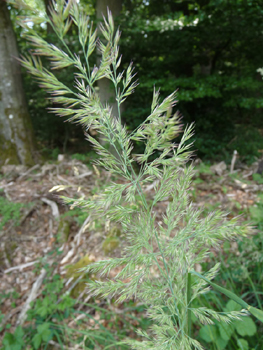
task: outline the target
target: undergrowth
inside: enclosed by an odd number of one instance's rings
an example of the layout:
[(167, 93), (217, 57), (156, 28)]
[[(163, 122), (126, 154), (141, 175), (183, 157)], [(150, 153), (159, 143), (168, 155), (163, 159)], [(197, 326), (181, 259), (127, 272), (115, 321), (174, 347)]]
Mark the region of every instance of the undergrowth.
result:
[(0, 195), (0, 231), (5, 228), (4, 227), (12, 222), (14, 226), (18, 226), (20, 221), (21, 214), (21, 210), (24, 206), (24, 204), (22, 203), (18, 203), (12, 202), (7, 199), (3, 196)]
[[(67, 350), (69, 345), (76, 347), (80, 345), (82, 349), (92, 349), (112, 347), (117, 350), (124, 350), (128, 347), (123, 345), (118, 345), (118, 341), (126, 337), (127, 333), (134, 333), (136, 328), (146, 329), (148, 325), (147, 318), (139, 317), (135, 315), (143, 310), (143, 306), (138, 306), (133, 302), (129, 304), (124, 304), (123, 309), (127, 308), (130, 312), (117, 315), (103, 304), (102, 306), (91, 299), (92, 303), (86, 303), (78, 301), (64, 291), (62, 279), (58, 274), (52, 275), (52, 268), (48, 267), (48, 276), (44, 282), (45, 286), (38, 299), (31, 303), (31, 306), (27, 313), (26, 323), (23, 328), (19, 325), (13, 333), (8, 331), (10, 324), (5, 324), (5, 332), (2, 345), (1, 350), (24, 350), (51, 349), (53, 343), (56, 348), (59, 344), (61, 350)], [(17, 292), (12, 295), (0, 295), (0, 300), (8, 299), (15, 300)], [(69, 327), (67, 320), (70, 318), (73, 322), (75, 327)], [(79, 306), (86, 311), (78, 311)], [(114, 307), (114, 302), (107, 306)], [(14, 301), (10, 307), (15, 307)], [(100, 312), (100, 318), (96, 317)]]

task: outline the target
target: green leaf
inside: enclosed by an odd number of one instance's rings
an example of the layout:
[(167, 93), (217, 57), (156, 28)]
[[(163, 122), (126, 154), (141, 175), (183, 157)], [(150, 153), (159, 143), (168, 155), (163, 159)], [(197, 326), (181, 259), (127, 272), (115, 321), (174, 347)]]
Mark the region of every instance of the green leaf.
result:
[(201, 328), (199, 334), (202, 339), (209, 343), (213, 342), (217, 345), (217, 349), (220, 350), (224, 350), (228, 342), (228, 340), (222, 338), (218, 332), (218, 330), (216, 326), (214, 325), (206, 325)]
[(5, 350), (7, 350), (11, 349), (11, 346), (14, 342), (14, 335), (10, 333), (5, 333), (3, 341), (3, 343), (5, 346)]
[(252, 336), (256, 334), (257, 329), (255, 324), (251, 317), (243, 317), (241, 321), (235, 320), (233, 323), (239, 335), (244, 336)]
[(249, 346), (247, 341), (244, 339), (238, 339), (237, 342), (237, 346), (238, 344), (239, 348), (238, 350), (249, 350)]
[(41, 307), (40, 308), (36, 310), (36, 314), (40, 315), (41, 317), (45, 317), (47, 314), (47, 309), (43, 306)]
[(223, 338), (219, 337), (218, 336), (216, 343), (218, 349), (221, 350), (225, 350), (226, 348), (226, 346), (228, 342), (228, 340), (224, 340)]
[(249, 307), (249, 305), (235, 294), (227, 289), (220, 286), (212, 282), (204, 276), (195, 271), (189, 271), (193, 274), (194, 274), (205, 281), (209, 284), (214, 288), (225, 295), (229, 298), (231, 299), (242, 306), (243, 308), (248, 309)]
[[(43, 341), (47, 342), (50, 339), (52, 335), (52, 331), (50, 329), (50, 323), (47, 322), (42, 324), (37, 327), (37, 335), (39, 335), (40, 336), (40, 342)], [(36, 342), (38, 342), (39, 340), (39, 338), (36, 338)]]
[(248, 309), (249, 312), (255, 317), (263, 323), (263, 311), (251, 306), (249, 306)]
[(45, 330), (42, 334), (42, 339), (46, 342), (50, 340), (52, 335), (52, 332), (49, 328), (48, 330)]
[(38, 349), (42, 341), (42, 337), (41, 334), (37, 333), (33, 338), (32, 341), (33, 345), (36, 350)]
[(225, 311), (240, 311), (242, 308), (239, 304), (232, 300), (229, 300), (226, 305)]
[(38, 333), (42, 334), (43, 333), (47, 330), (49, 329), (50, 325), (48, 322), (46, 322), (42, 324), (37, 327), (37, 329)]
[(15, 334), (16, 339), (22, 339), (24, 335), (24, 332), (21, 326), (18, 326), (15, 331), (14, 336)]
[(199, 334), (202, 339), (209, 343), (210, 342), (216, 342), (217, 338), (218, 340), (218, 335), (217, 331), (216, 326), (212, 325), (206, 325), (202, 327), (201, 328)]
[(4, 350), (21, 350), (23, 349), (25, 344), (24, 343), (23, 339), (24, 333), (20, 325), (15, 331), (14, 334), (9, 333), (5, 333), (5, 335), (3, 341), (4, 346), (5, 344)]
[(262, 322), (263, 322), (263, 311), (249, 305), (244, 301), (240, 298), (234, 293), (212, 282), (208, 279), (197, 272), (195, 271), (189, 271), (193, 274), (197, 276), (205, 281), (209, 284), (214, 288), (228, 297), (246, 309), (254, 316), (259, 320)]
[(232, 324), (228, 324), (224, 323), (221, 322), (218, 326), (219, 327), (219, 331), (220, 335), (224, 340), (229, 341), (229, 340), (231, 337), (234, 331), (234, 326)]

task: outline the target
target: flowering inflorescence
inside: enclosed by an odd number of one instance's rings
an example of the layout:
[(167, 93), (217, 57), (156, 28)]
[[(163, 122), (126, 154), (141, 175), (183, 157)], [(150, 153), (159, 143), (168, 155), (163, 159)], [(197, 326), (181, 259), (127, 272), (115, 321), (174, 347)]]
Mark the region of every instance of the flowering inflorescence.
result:
[[(99, 156), (95, 163), (112, 173), (125, 178), (125, 183), (110, 183), (102, 193), (88, 199), (83, 198), (75, 199), (62, 197), (65, 202), (83, 208), (94, 215), (106, 215), (110, 220), (120, 222), (126, 235), (127, 245), (121, 258), (114, 258), (89, 265), (85, 270), (106, 277), (113, 268), (122, 267), (113, 280), (92, 280), (87, 287), (94, 296), (116, 297), (119, 302), (135, 297), (146, 305), (149, 317), (154, 321), (148, 333), (141, 331), (137, 332), (145, 338), (143, 342), (127, 340), (133, 349), (202, 349), (201, 343), (191, 337), (191, 312), (202, 324), (211, 324), (215, 320), (227, 323), (244, 315), (243, 311), (222, 313), (203, 307), (195, 308), (191, 306), (194, 299), (210, 290), (206, 287), (218, 272), (219, 263), (206, 273), (203, 279), (192, 273), (196, 264), (202, 262), (208, 255), (210, 247), (218, 248), (224, 239), (232, 239), (243, 232), (236, 219), (227, 220), (226, 216), (220, 211), (215, 211), (204, 217), (202, 209), (197, 209), (190, 201), (189, 190), (193, 173), (193, 166), (188, 164), (191, 158), (191, 139), (193, 135), (193, 125), (187, 126), (183, 132), (179, 113), (173, 113), (173, 109), (176, 104), (176, 92), (160, 101), (159, 91), (154, 90), (150, 114), (141, 125), (129, 134), (121, 121), (121, 105), (128, 96), (132, 94), (136, 86), (132, 64), (124, 71), (120, 71), (121, 61), (119, 50), (120, 31), (115, 29), (111, 11), (100, 26), (101, 39), (98, 38), (97, 31), (87, 16), (83, 14), (75, 0), (66, 1), (60, 0), (53, 4), (50, 17), (45, 15), (45, 21), (49, 23), (60, 40), (61, 48), (49, 43), (28, 27), (25, 18), (21, 24), (26, 28), (25, 35), (34, 47), (33, 55), (22, 58), (21, 62), (27, 69), (51, 95), (52, 102), (60, 107), (51, 108), (53, 112), (61, 116), (66, 116), (69, 121), (80, 123), (87, 130), (91, 127), (98, 132), (100, 142), (90, 135), (86, 135)], [(110, 79), (115, 90), (118, 115), (113, 115), (110, 105), (101, 103), (96, 83), (101, 79)], [(74, 88), (70, 88), (57, 79), (51, 71), (44, 68), (39, 57), (44, 56), (50, 60), (52, 69), (61, 69), (70, 66), (75, 67)], [(79, 42), (82, 50), (82, 57), (71, 52), (64, 37), (72, 24), (78, 29)], [(155, 208), (159, 202), (170, 198), (161, 224), (156, 222)], [(145, 143), (145, 150), (143, 154), (132, 155), (133, 144), (136, 140)], [(146, 184), (153, 184), (154, 194), (152, 201), (147, 200), (143, 189)], [(90, 58), (99, 51), (101, 57), (100, 65), (90, 68)], [(139, 173), (135, 173), (134, 166), (135, 161), (140, 165)], [(179, 144), (175, 144), (173, 139), (182, 134)], [(28, 20), (38, 22), (42, 19), (36, 16)], [(140, 198), (136, 206), (129, 205), (135, 202), (136, 198)], [(155, 153), (155, 160), (150, 160)]]

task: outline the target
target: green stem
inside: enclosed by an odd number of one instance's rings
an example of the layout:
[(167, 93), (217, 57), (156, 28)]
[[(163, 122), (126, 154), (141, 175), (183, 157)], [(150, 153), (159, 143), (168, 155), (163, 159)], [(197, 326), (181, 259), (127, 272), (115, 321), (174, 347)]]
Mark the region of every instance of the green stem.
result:
[(250, 277), (248, 273), (247, 276), (247, 277), (250, 283), (255, 294), (256, 300), (257, 298), (258, 306), (258, 308), (259, 306), (262, 311), (262, 306), (259, 298), (258, 293), (253, 282)]
[(191, 274), (192, 273), (188, 272), (187, 285), (187, 333), (190, 338), (191, 336)]
[(202, 279), (212, 286), (212, 287), (225, 295), (236, 302), (236, 303), (240, 304), (243, 308), (247, 310), (259, 320), (263, 323), (263, 311), (251, 306), (252, 305), (247, 304), (245, 301), (240, 298), (234, 293), (212, 282), (202, 275), (195, 271), (190, 271), (190, 273), (195, 275)]

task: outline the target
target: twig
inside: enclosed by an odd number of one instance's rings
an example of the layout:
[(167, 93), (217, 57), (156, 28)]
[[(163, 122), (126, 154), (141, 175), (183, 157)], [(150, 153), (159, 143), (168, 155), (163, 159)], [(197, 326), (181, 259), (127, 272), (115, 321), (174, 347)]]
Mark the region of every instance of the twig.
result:
[[(51, 339), (48, 343), (57, 348), (62, 349), (60, 344), (52, 340)], [(73, 347), (67, 347), (67, 350), (77, 350), (82, 346), (83, 346), (82, 342), (81, 344), (77, 344)]]
[(144, 190), (144, 192), (148, 192), (152, 190), (154, 187), (158, 185), (159, 181), (160, 180), (155, 180), (152, 184), (148, 185)]
[(37, 164), (35, 165), (29, 169), (24, 173), (18, 177), (16, 181), (20, 181), (21, 180), (29, 174), (36, 169), (40, 167), (40, 166), (41, 165)]
[(16, 325), (20, 325), (22, 326), (25, 321), (26, 317), (26, 314), (30, 307), (30, 304), (37, 296), (38, 291), (42, 284), (47, 272), (47, 271), (43, 269), (42, 268), (41, 273), (33, 285), (30, 294), (25, 303), (23, 306), (22, 310), (18, 317)]
[[(65, 297), (67, 295), (71, 294), (70, 293), (83, 277), (84, 277), (85, 273), (85, 272), (82, 274), (81, 274), (69, 288), (57, 302), (57, 304), (61, 302), (64, 296)], [(73, 278), (71, 278), (67, 281), (66, 286), (71, 282)]]
[(243, 178), (246, 178), (252, 175), (253, 175), (253, 171), (251, 171), (247, 174), (243, 175)]
[(77, 242), (77, 246), (79, 246), (82, 233), (84, 232), (87, 225), (90, 220), (91, 216), (89, 215), (84, 222), (76, 236), (74, 237), (74, 241)]
[[(134, 310), (136, 308), (134, 307), (128, 307), (123, 309), (119, 309), (114, 307), (109, 304), (108, 307), (108, 308), (116, 314), (120, 314), (127, 313)], [(145, 305), (145, 303), (138, 303), (137, 302), (136, 307)]]
[(238, 152), (235, 150), (234, 149), (233, 156), (231, 162), (230, 174), (231, 174), (233, 173), (235, 164), (237, 157)]
[(50, 206), (52, 210), (52, 214), (55, 218), (56, 219), (60, 218), (58, 217), (60, 216), (58, 207), (56, 203), (55, 202), (43, 197), (41, 199), (42, 201)]
[(53, 221), (50, 217), (49, 224), (50, 239), (51, 238), (53, 238), (54, 237), (53, 232)]
[(23, 269), (33, 265), (38, 262), (40, 261), (38, 260), (34, 260), (36, 261), (33, 261), (19, 265), (12, 267), (9, 268), (5, 270), (4, 271), (5, 274), (15, 270), (19, 270), (21, 271)]
[(5, 242), (4, 241), (1, 245), (1, 249), (3, 254), (6, 266), (10, 268), (11, 265), (10, 264), (7, 257), (6, 252), (5, 246)]
[(34, 204), (34, 205), (28, 209), (22, 217), (20, 221), (20, 225), (24, 222), (27, 217), (33, 212), (31, 211), (34, 211), (37, 206), (39, 203), (39, 202), (35, 203)]
[(81, 314), (79, 315), (68, 324), (68, 327), (70, 327), (75, 323), (80, 320), (86, 317), (86, 314)]
[(12, 199), (9, 194), (7, 190), (8, 189), (4, 189), (4, 191), (5, 195), (8, 200), (8, 201), (12, 201)]
[[(84, 305), (92, 298), (92, 294), (90, 294), (92, 293), (88, 294), (86, 298), (85, 298), (83, 302), (80, 302), (80, 305), (77, 310), (78, 312), (82, 307)], [(91, 308), (90, 310), (92, 310)]]
[(86, 172), (75, 177), (78, 179), (84, 178), (84, 177), (92, 175), (94, 173), (91, 171), (87, 171), (89, 172)]
[(13, 185), (15, 183), (12, 181), (10, 182), (9, 183), (5, 185), (1, 185), (0, 188), (0, 189), (4, 189)]
[(62, 181), (72, 187), (75, 187), (77, 185), (64, 178), (58, 174), (57, 173), (57, 178), (61, 181)]
[(0, 329), (3, 328), (3, 327), (11, 317), (20, 311), (22, 307), (22, 305), (19, 306), (10, 311), (3, 319), (0, 323)]
[(76, 302), (78, 302), (82, 299), (83, 295), (87, 293), (87, 291), (85, 288), (78, 296), (76, 300)]

